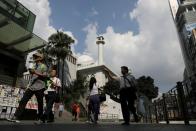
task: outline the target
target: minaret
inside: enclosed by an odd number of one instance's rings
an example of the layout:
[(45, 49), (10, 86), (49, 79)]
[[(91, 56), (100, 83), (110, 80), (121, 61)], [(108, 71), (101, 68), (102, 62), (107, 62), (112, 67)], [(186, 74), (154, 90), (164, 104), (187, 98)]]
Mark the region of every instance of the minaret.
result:
[(103, 65), (104, 64), (103, 59), (103, 45), (105, 44), (104, 37), (102, 36), (101, 36), (97, 37), (96, 45), (97, 43), (98, 46), (98, 65)]

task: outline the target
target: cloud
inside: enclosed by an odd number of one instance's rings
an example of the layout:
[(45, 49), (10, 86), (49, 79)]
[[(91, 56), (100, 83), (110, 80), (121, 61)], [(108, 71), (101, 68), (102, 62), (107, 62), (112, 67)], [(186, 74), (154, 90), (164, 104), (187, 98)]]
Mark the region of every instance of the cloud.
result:
[(97, 10), (94, 8), (92, 8), (91, 11), (91, 16), (95, 16), (99, 14)]
[[(51, 12), (50, 4), (48, 0), (19, 0), (23, 5), (33, 12), (36, 16), (36, 18), (34, 28), (34, 33), (42, 38), (47, 41), (48, 38), (51, 34), (56, 33), (56, 30), (54, 26), (52, 25), (51, 24), (51, 18), (50, 20)], [(73, 38), (74, 39), (76, 44), (78, 43), (77, 39), (76, 39), (71, 31), (64, 31), (63, 28), (59, 29), (59, 30), (63, 31)]]
[[(130, 18), (131, 20), (135, 19), (139, 25), (139, 33), (135, 35), (132, 31), (128, 31), (124, 33), (118, 33), (114, 31), (113, 27), (109, 26), (104, 33), (100, 34), (105, 37), (104, 54), (105, 58), (104, 59), (106, 64), (113, 70), (120, 73), (120, 66), (125, 65), (129, 66), (132, 70), (133, 74), (137, 77), (144, 75), (148, 75), (152, 76), (155, 80), (156, 85), (160, 87), (160, 91), (163, 92), (167, 91), (173, 87), (177, 81), (182, 80), (184, 65), (182, 58), (179, 42), (176, 33), (175, 28), (171, 16), (168, 3), (166, 0), (156, 0), (156, 2), (153, 0), (138, 0), (135, 9), (130, 12)], [(91, 23), (83, 29), (87, 34), (85, 42), (86, 44), (86, 52), (88, 52), (92, 55), (94, 59), (97, 58), (97, 47), (95, 43), (97, 35), (98, 23)]]
[(48, 0), (19, 0), (19, 2), (20, 2), (26, 7), (30, 10), (36, 15), (36, 19), (34, 27), (34, 31), (33, 32), (45, 40), (47, 40), (50, 35), (55, 32), (56, 32), (56, 30), (50, 23), (50, 17), (51, 13), (50, 4)]

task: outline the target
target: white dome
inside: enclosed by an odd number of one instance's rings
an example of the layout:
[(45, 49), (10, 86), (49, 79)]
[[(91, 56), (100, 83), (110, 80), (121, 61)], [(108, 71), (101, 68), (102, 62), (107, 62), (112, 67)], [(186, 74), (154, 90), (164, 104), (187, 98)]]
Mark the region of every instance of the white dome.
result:
[(80, 64), (85, 64), (90, 63), (94, 63), (94, 59), (88, 55), (83, 55), (79, 56), (77, 61), (79, 65)]

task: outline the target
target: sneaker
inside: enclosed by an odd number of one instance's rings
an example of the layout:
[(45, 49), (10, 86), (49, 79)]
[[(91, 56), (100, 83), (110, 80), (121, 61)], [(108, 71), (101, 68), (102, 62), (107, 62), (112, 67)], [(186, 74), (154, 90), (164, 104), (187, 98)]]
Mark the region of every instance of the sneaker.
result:
[(92, 124), (94, 122), (90, 121), (87, 120), (86, 123), (88, 124)]
[(7, 118), (8, 121), (13, 122), (20, 123), (20, 120), (15, 116), (14, 116), (10, 118)]
[(120, 125), (130, 125), (130, 123), (129, 122), (125, 122)]
[(35, 124), (37, 125), (38, 124), (44, 124), (45, 122), (46, 121), (38, 120), (33, 123)]

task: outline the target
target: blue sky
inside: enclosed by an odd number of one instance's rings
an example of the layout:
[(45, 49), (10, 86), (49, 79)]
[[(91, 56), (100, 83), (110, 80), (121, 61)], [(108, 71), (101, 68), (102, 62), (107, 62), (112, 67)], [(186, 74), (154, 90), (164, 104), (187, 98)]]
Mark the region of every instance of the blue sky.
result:
[(175, 27), (172, 18), (168, 2), (167, 0), (18, 0), (21, 2), (36, 15), (36, 20), (33, 32), (45, 40), (53, 33), (60, 29), (75, 39), (77, 43), (73, 49), (78, 58), (78, 62), (86, 60), (94, 59), (95, 63), (97, 60), (98, 49), (96, 44), (96, 37), (99, 35), (103, 35), (105, 39), (104, 52), (104, 61), (106, 66), (120, 75), (120, 67), (124, 65), (128, 66), (132, 71), (133, 75), (137, 78), (143, 75), (150, 76), (154, 78), (156, 86), (160, 87), (160, 92), (165, 92), (174, 87), (177, 81), (182, 81), (183, 77), (184, 64)]
[(96, 22), (98, 23), (98, 34), (105, 32), (105, 31), (108, 26), (112, 26), (116, 32), (118, 32), (123, 33), (129, 31), (127, 30), (131, 30), (135, 33), (139, 32), (138, 31), (138, 25), (136, 21), (135, 20), (131, 20), (129, 16), (129, 12), (135, 7), (137, 1), (135, 0), (81, 0), (64, 0), (58, 1), (50, 0), (50, 5), (52, 12), (50, 17), (51, 21), (51, 23), (56, 29), (63, 28), (64, 30), (68, 30), (71, 31), (78, 41), (78, 45), (75, 47), (76, 51), (81, 53), (85, 50), (85, 46), (84, 42), (85, 40), (86, 34), (83, 30), (84, 27), (91, 23)]

